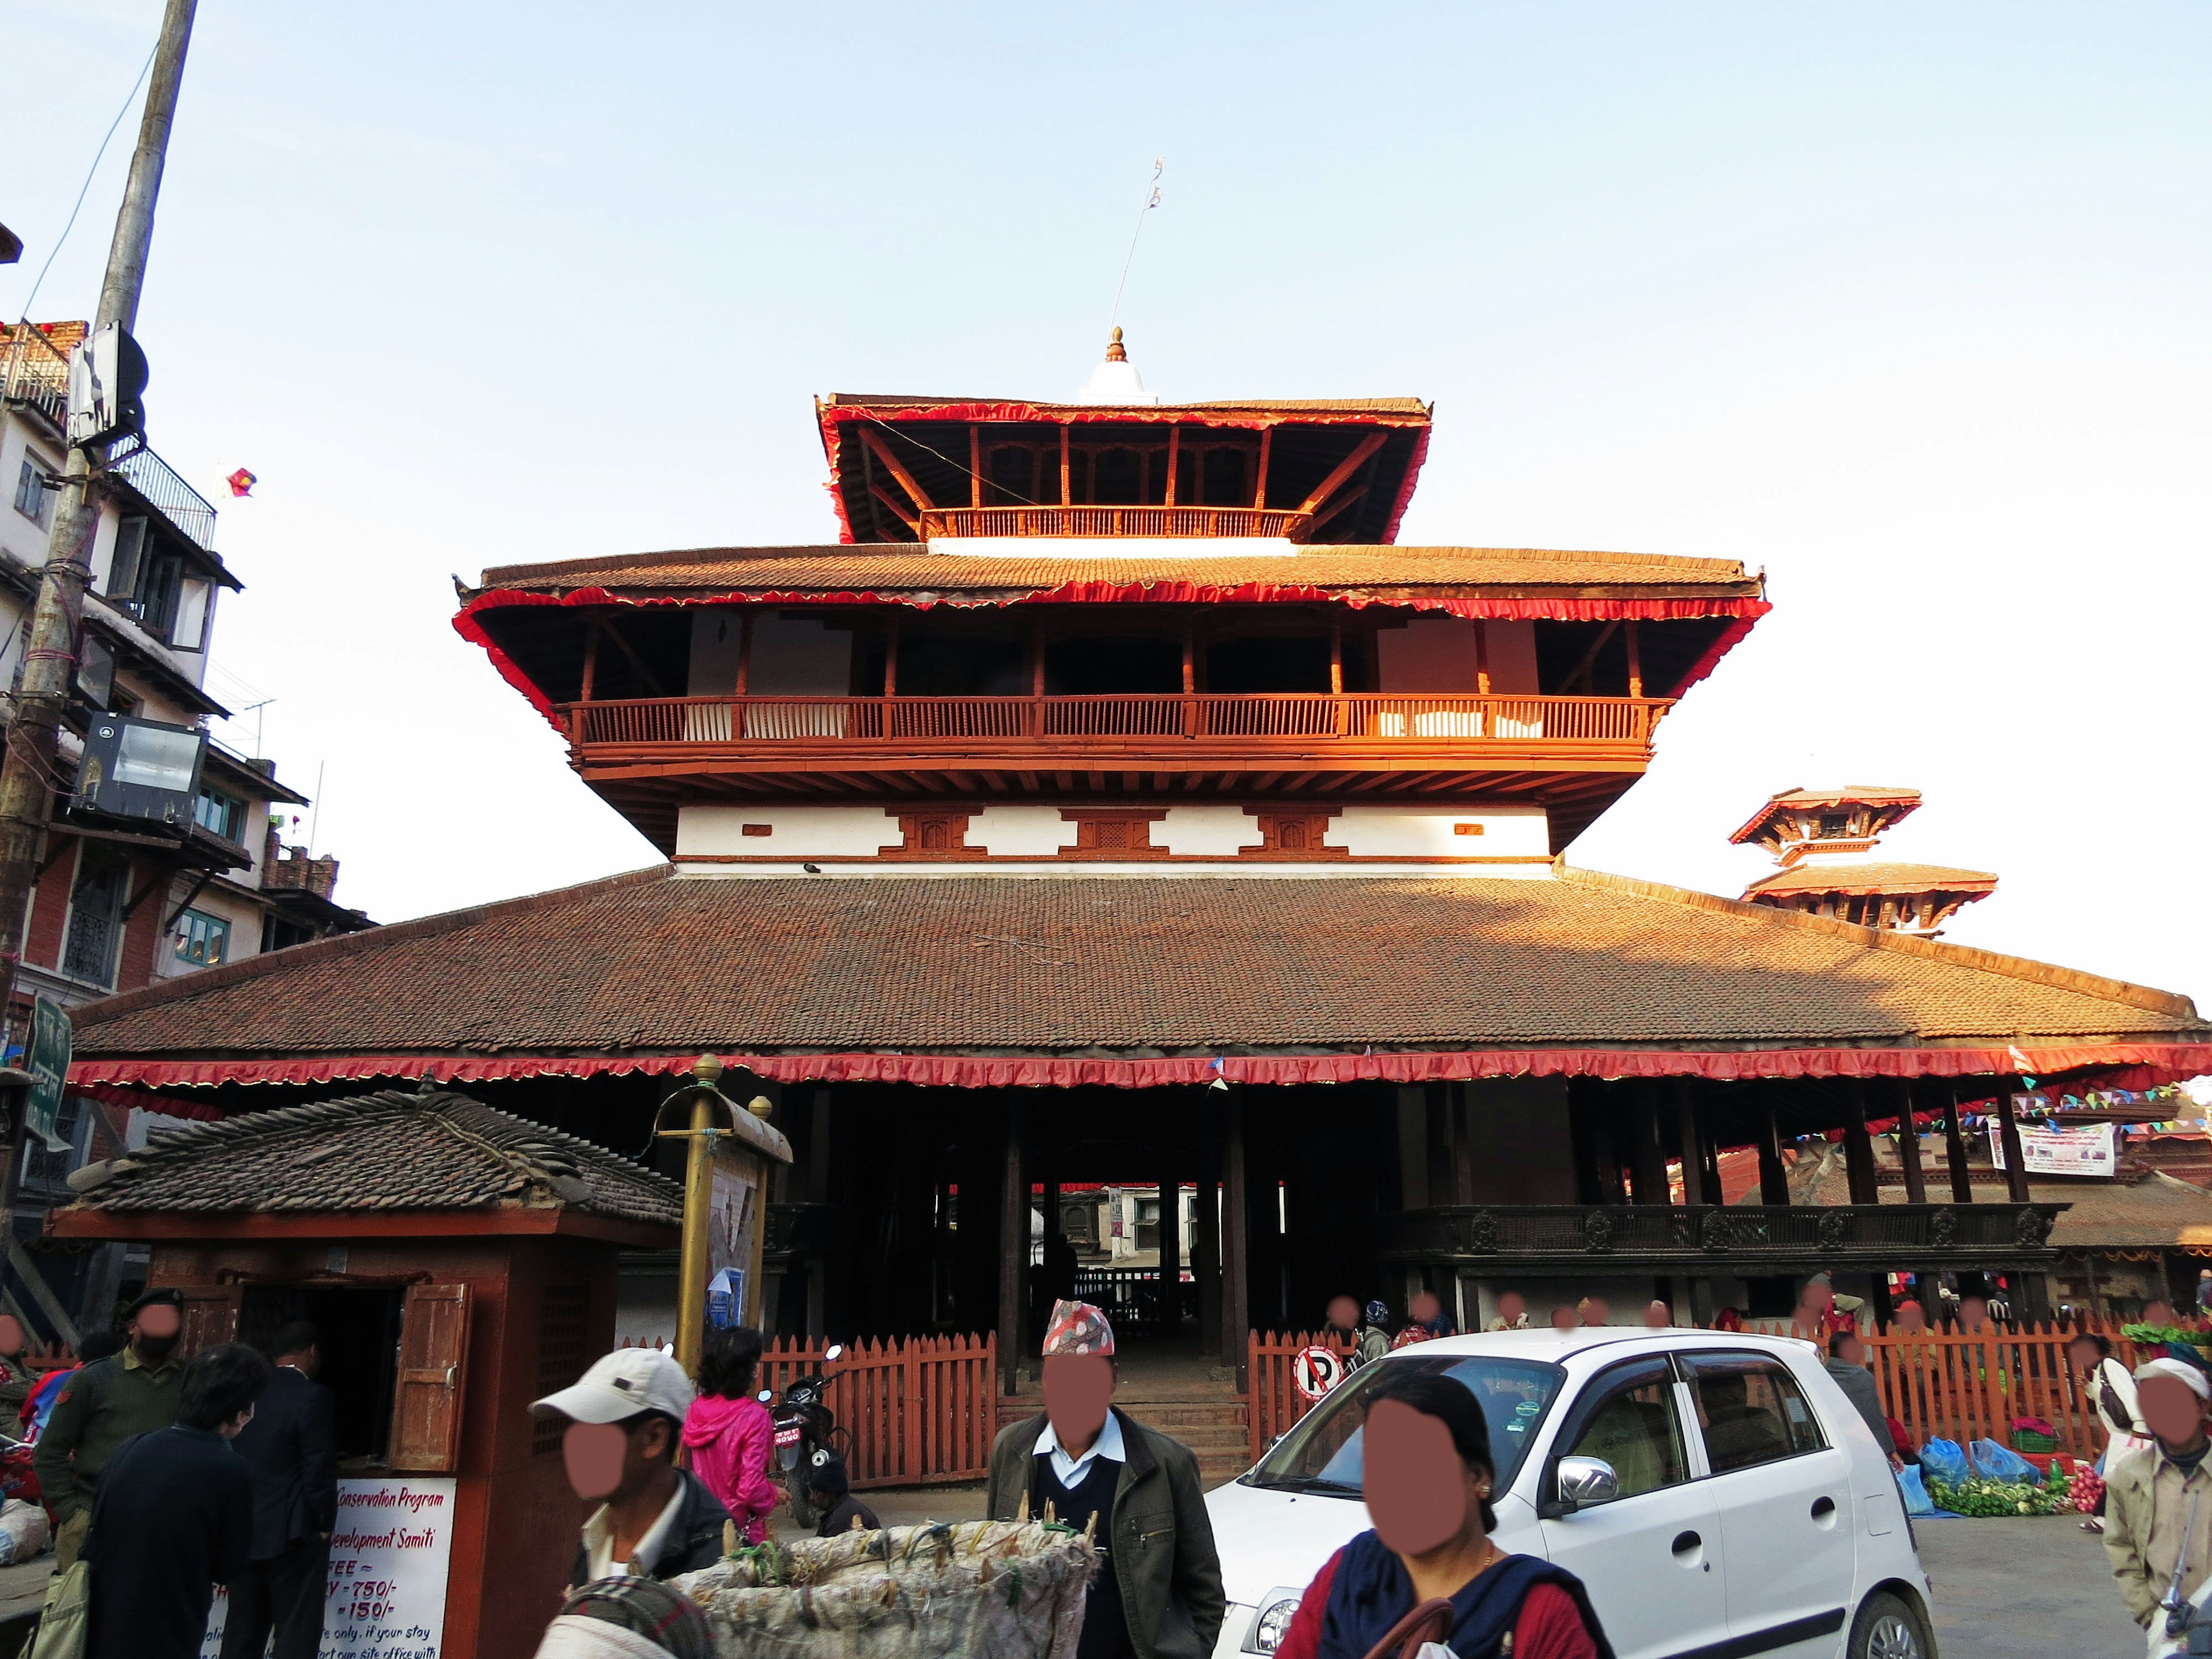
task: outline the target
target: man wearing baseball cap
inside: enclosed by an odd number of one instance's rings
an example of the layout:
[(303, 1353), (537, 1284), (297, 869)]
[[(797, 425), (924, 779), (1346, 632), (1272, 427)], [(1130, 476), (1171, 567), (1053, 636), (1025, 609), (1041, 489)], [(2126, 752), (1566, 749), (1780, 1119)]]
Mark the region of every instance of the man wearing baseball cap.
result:
[(185, 1366), (173, 1354), (182, 1333), (183, 1297), (174, 1288), (149, 1289), (129, 1305), (124, 1318), (127, 1345), (121, 1353), (82, 1365), (65, 1384), (33, 1451), (33, 1465), (46, 1503), (56, 1517), (56, 1570), (64, 1571), (75, 1562), (90, 1522), (96, 1486), (109, 1458), (126, 1439), (173, 1425), (179, 1414)]
[(2119, 1452), (2107, 1462), (2105, 1543), (2123, 1599), (2138, 1624), (2150, 1627), (2180, 1565), (2185, 1595), (2194, 1600), (2212, 1566), (2212, 1468), (2207, 1468), (2208, 1419), (2212, 1419), (2212, 1390), (2201, 1367), (2163, 1356), (2142, 1364), (2135, 1371), (2137, 1413), (2153, 1435), (2153, 1444)]
[(673, 1462), (684, 1421), (696, 1397), (692, 1383), (672, 1355), (656, 1347), (621, 1349), (597, 1361), (578, 1382), (533, 1403), (532, 1411), (566, 1418), (562, 1453), (569, 1482), (579, 1497), (599, 1504), (584, 1525), (571, 1588), (615, 1575), (665, 1580), (711, 1565), (721, 1558), (728, 1512), (697, 1480)]

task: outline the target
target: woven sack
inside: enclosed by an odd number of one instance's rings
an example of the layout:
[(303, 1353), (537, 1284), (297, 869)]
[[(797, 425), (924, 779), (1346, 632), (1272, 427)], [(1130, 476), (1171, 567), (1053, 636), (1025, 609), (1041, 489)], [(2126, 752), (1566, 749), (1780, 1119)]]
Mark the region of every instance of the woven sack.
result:
[(1088, 1539), (1063, 1526), (1030, 1522), (968, 1522), (917, 1525), (744, 1548), (714, 1565), (672, 1582), (705, 1612), (721, 1659), (1074, 1659), (1096, 1554)]

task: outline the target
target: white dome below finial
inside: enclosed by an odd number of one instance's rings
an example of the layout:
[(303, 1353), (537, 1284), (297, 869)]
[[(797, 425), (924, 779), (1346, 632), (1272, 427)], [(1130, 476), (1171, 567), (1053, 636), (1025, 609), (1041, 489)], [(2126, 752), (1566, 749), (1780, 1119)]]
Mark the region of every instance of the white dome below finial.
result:
[(1120, 327), (1114, 327), (1106, 356), (1073, 400), (1078, 404), (1107, 405), (1157, 405), (1161, 399), (1147, 392), (1135, 367), (1127, 359)]

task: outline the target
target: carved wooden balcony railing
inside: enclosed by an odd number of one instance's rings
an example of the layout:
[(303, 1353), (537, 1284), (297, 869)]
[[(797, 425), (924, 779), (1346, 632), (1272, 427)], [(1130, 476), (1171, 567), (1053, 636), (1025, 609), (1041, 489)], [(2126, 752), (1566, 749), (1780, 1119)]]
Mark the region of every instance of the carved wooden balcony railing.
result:
[(1119, 538), (1281, 538), (1303, 542), (1314, 526), (1314, 514), (1299, 511), (1249, 507), (1072, 505), (983, 507), (933, 507), (921, 510), (919, 521), (924, 538), (985, 537)]
[(1048, 764), (1054, 753), (1138, 757), (1170, 765), (1179, 757), (1255, 751), (1460, 756), (1632, 766), (1648, 760), (1652, 732), (1668, 701), (1626, 698), (1324, 693), (927, 697), (702, 697), (613, 701), (562, 705), (559, 713), (580, 755), (590, 759), (671, 757), (672, 750), (793, 758), (881, 751), (926, 759), (933, 755), (990, 756)]
[(2035, 1263), (2056, 1258), (2048, 1237), (2063, 1204), (1931, 1204), (1833, 1206), (1447, 1206), (1399, 1212), (1382, 1218), (1381, 1248), (1385, 1257), (1401, 1261), (1509, 1270), (1746, 1273), (1810, 1271), (1816, 1267), (1914, 1267)]

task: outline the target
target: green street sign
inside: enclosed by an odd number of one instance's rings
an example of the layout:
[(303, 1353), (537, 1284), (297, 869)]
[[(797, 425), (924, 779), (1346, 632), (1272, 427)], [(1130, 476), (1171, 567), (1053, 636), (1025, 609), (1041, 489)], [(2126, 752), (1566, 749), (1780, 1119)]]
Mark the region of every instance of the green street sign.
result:
[(41, 996), (34, 1003), (32, 1037), (24, 1067), (33, 1079), (28, 1091), (26, 1125), (52, 1152), (72, 1151), (72, 1143), (56, 1133), (73, 1048), (73, 1030), (69, 1015), (62, 1006)]

